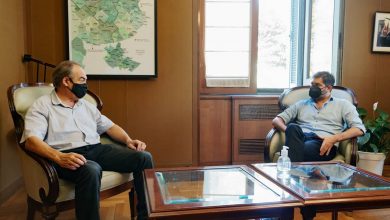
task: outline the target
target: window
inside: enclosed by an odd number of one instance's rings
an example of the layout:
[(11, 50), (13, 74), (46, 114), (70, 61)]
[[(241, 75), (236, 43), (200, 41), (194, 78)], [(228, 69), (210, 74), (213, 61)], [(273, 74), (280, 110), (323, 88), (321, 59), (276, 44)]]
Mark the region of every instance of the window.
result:
[(225, 88), (251, 88), (263, 90), (279, 90), (309, 83), (312, 74), (318, 71), (329, 71), (338, 77), (340, 66), (340, 45), (342, 22), (343, 0), (293, 0), (289, 1), (283, 0), (200, 0), (200, 35), (199, 39), (201, 87), (208, 88), (220, 87)]

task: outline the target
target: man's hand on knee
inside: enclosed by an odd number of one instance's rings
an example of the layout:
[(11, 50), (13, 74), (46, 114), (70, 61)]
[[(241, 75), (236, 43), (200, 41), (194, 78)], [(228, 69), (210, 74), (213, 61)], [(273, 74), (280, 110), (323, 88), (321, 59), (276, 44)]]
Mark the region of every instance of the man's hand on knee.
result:
[(60, 166), (68, 169), (75, 170), (84, 165), (87, 161), (83, 155), (76, 153), (70, 152), (72, 153), (63, 153), (61, 152), (58, 156), (58, 158), (55, 162)]
[(338, 139), (336, 135), (331, 135), (333, 136), (329, 136), (322, 138), (323, 140), (320, 150), (320, 155), (322, 156), (326, 154), (327, 155), (329, 155), (330, 152), (335, 143), (339, 140)]
[(146, 144), (144, 142), (137, 140), (132, 140), (127, 142), (127, 146), (131, 149), (138, 151), (144, 151), (146, 148)]

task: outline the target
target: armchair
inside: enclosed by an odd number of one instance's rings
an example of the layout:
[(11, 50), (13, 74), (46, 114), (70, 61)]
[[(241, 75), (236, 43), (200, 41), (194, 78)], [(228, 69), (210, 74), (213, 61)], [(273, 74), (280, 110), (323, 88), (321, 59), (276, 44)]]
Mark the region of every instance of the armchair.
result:
[[(51, 84), (43, 83), (21, 83), (9, 87), (7, 92), (9, 105), (15, 128), (17, 140), (19, 145), (18, 151), (21, 159), (24, 182), (27, 194), (27, 200), (28, 208), (27, 219), (33, 219), (36, 211), (40, 211), (44, 219), (54, 219), (58, 216), (59, 212), (70, 209), (74, 207), (75, 188), (73, 183), (67, 181), (59, 178), (52, 162), (32, 152), (26, 150), (23, 143), (19, 143), (23, 133), (24, 127), (24, 117), (27, 111), (34, 101), (41, 96), (50, 93), (54, 88)], [(122, 173), (107, 171), (103, 171), (100, 196), (101, 199), (107, 198), (130, 189), (129, 198), (131, 213), (131, 218), (135, 219), (134, 185), (132, 173)], [(96, 105), (100, 111), (102, 108), (102, 102), (99, 97), (89, 90), (84, 99)], [(102, 143), (111, 143), (116, 145), (120, 145), (106, 136), (102, 135), (101, 140)]]
[[(264, 158), (265, 162), (276, 162), (280, 155), (280, 151), (285, 142), (285, 136), (284, 132), (279, 131), (274, 128), (269, 131), (266, 137), (265, 149), (264, 152)], [(279, 100), (279, 107), (282, 112), (284, 110), (296, 102), (300, 100), (309, 98), (309, 86), (302, 86), (286, 90), (280, 95)], [(344, 162), (352, 165), (356, 165), (357, 138), (352, 138), (352, 139), (341, 141), (336, 156), (333, 160), (338, 161)], [(357, 106), (357, 102), (355, 94), (351, 89), (340, 86), (334, 86), (332, 92), (332, 97), (342, 98), (350, 101), (353, 105)]]

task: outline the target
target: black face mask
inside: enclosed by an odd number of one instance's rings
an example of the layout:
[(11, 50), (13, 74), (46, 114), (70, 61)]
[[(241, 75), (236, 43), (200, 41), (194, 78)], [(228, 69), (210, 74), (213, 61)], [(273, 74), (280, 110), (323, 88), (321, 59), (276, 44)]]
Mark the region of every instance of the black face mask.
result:
[(322, 90), (317, 86), (311, 86), (309, 92), (309, 96), (314, 99), (314, 100), (319, 98), (322, 94)]
[(76, 97), (81, 98), (85, 96), (87, 92), (88, 88), (87, 84), (85, 83), (82, 84), (74, 83), (72, 79), (70, 79), (73, 84), (73, 86), (71, 90), (71, 91)]

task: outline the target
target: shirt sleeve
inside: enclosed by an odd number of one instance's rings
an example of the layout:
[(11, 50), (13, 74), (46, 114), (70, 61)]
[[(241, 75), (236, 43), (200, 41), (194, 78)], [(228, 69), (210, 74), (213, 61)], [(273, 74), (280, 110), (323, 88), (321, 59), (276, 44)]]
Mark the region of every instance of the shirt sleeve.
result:
[(359, 128), (364, 134), (366, 131), (366, 129), (361, 119), (360, 118), (355, 106), (352, 104), (346, 101), (343, 109), (344, 110), (343, 115), (343, 119), (346, 123), (349, 129), (350, 128), (354, 128), (352, 127)]
[(286, 125), (290, 122), (296, 119), (297, 115), (298, 115), (298, 111), (299, 107), (301, 104), (301, 102), (298, 102), (284, 110), (284, 111), (276, 116), (282, 118)]
[(101, 113), (98, 109), (96, 109), (95, 116), (96, 121), (97, 125), (97, 131), (99, 135), (103, 134), (104, 133), (115, 124), (110, 120), (110, 119), (103, 115)]
[(24, 130), (20, 143), (21, 143), (25, 142), (28, 138), (33, 136), (37, 137), (41, 140), (44, 140), (46, 136), (48, 128), (48, 108), (43, 104), (45, 103), (41, 100), (43, 99), (38, 99), (29, 109), (26, 114), (24, 122), (25, 128), (24, 126)]

